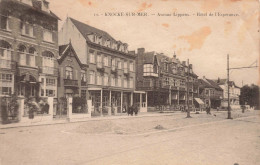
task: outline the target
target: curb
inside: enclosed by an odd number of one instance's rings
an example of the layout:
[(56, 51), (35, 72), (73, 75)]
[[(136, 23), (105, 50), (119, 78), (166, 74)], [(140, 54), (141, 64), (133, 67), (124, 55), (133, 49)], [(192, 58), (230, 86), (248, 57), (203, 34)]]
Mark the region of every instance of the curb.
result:
[(7, 129), (23, 127), (27, 127), (42, 126), (50, 125), (65, 124), (75, 123), (86, 122), (95, 121), (108, 120), (125, 119), (137, 118), (150, 117), (167, 116), (173, 116), (173, 114), (180, 115), (185, 113), (158, 113), (156, 114), (145, 115), (133, 116), (111, 116), (91, 118), (87, 118), (81, 121), (68, 121), (65, 119), (61, 121), (52, 121), (49, 123), (34, 123), (36, 124), (30, 123), (18, 123), (21, 125), (0, 125), (0, 130), (3, 129)]

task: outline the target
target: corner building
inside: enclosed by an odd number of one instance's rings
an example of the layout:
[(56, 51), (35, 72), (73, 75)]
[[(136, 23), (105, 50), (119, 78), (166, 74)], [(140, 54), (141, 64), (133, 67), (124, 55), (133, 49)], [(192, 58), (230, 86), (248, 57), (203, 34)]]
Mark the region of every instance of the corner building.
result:
[(57, 98), (57, 80), (58, 74), (56, 57), (58, 57), (58, 22), (59, 18), (52, 12), (49, 9), (49, 2), (45, 0), (0, 0), (0, 96), (6, 96), (14, 93), (22, 98), (31, 98), (35, 99), (39, 97), (52, 97)]

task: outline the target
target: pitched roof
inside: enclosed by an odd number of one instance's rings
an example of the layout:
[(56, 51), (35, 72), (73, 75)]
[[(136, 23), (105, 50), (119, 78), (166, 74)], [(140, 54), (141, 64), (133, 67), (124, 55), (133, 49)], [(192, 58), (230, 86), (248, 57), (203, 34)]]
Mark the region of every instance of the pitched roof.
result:
[(148, 52), (144, 54), (144, 64), (153, 64), (154, 62), (154, 54), (156, 53), (152, 52)]
[(208, 79), (206, 79), (210, 84), (211, 85), (217, 90), (222, 90), (222, 88), (220, 88), (220, 87), (215, 81)]
[(65, 53), (69, 50), (70, 50), (74, 53), (73, 54), (77, 61), (80, 66), (87, 66), (87, 65), (82, 63), (78, 57), (71, 43), (68, 44), (59, 46), (59, 55), (58, 62), (61, 63), (65, 58), (68, 54), (69, 53)]
[(104, 31), (88, 25), (72, 18), (70, 16), (69, 18), (77, 28), (87, 41), (90, 41), (88, 37), (86, 37), (90, 34), (94, 33), (99, 34), (99, 35), (111, 40), (115, 40), (111, 35)]
[(202, 79), (198, 79), (199, 85), (199, 87), (201, 87), (204, 88), (202, 87), (207, 88), (214, 88), (211, 84)]

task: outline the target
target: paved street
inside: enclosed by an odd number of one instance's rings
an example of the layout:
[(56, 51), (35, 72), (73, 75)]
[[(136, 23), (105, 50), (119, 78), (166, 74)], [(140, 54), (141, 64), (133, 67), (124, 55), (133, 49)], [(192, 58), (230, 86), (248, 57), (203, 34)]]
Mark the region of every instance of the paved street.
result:
[(67, 165), (72, 165), (112, 164), (116, 165), (123, 164), (152, 164), (156, 165), (160, 164), (197, 165), (232, 165), (237, 162), (240, 165), (257, 165), (260, 161), (260, 115), (259, 111), (247, 112), (243, 114), (239, 111), (232, 113), (233, 120), (229, 120), (225, 119), (227, 116), (226, 112), (213, 112), (212, 115), (200, 114), (192, 114), (192, 118), (186, 119), (186, 113), (148, 117), (137, 118), (131, 116), (127, 119), (107, 120), (92, 121), (75, 123), (53, 125), (29, 127), (6, 129), (0, 129), (0, 155), (1, 165), (39, 164), (50, 165), (60, 164)]

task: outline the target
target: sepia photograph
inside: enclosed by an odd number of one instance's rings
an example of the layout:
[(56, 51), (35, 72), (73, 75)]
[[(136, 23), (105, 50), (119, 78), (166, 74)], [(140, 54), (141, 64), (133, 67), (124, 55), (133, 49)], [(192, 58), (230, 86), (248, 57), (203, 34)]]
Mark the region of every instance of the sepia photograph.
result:
[(0, 0), (0, 165), (260, 165), (260, 114), (259, 93), (260, 81), (259, 77), (260, 37), (260, 0), (56, 0)]

